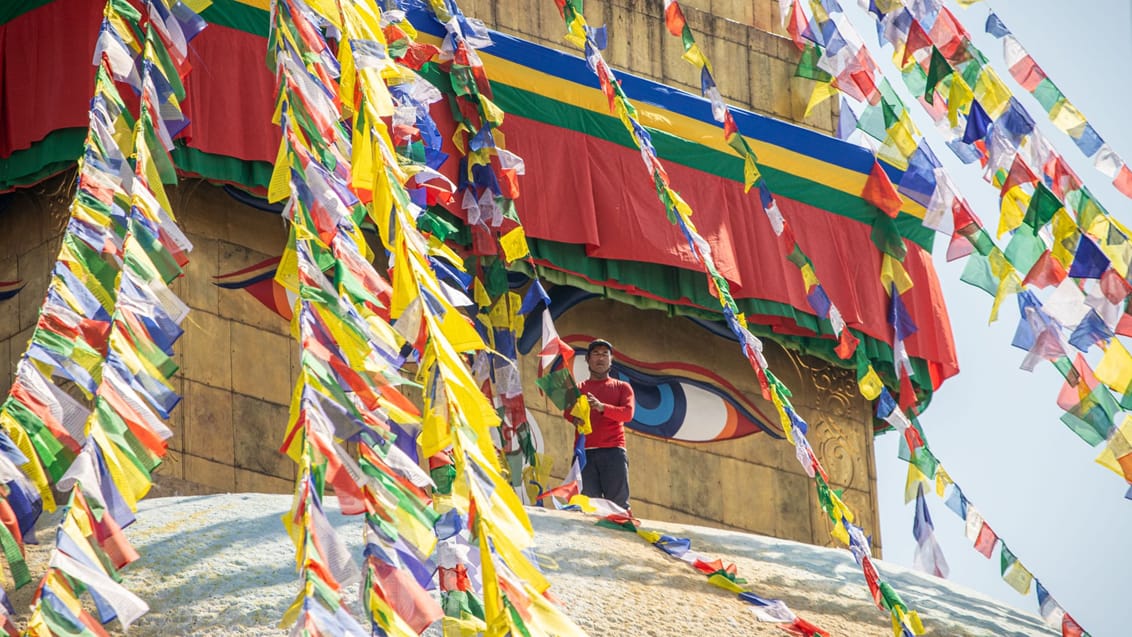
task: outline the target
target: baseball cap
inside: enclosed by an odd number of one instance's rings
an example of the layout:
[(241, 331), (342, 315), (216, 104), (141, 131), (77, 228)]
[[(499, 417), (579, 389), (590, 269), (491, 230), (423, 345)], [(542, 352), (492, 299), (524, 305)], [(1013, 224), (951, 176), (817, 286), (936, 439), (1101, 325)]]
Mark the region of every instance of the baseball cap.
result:
[(587, 347), (587, 355), (593, 352), (596, 348), (601, 347), (605, 347), (609, 349), (610, 353), (613, 353), (614, 349), (611, 343), (604, 339), (594, 339)]

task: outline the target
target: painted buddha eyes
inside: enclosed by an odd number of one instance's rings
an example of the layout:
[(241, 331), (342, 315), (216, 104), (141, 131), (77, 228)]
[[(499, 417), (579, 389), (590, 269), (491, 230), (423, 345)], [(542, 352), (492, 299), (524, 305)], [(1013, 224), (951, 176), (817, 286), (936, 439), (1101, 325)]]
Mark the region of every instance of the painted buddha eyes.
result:
[[(756, 408), (740, 395), (715, 382), (715, 374), (704, 368), (681, 362), (678, 367), (664, 363), (648, 364), (615, 357), (611, 376), (630, 383), (633, 388), (637, 404), (634, 417), (626, 426), (640, 433), (661, 438), (690, 442), (702, 442), (726, 440), (768, 430), (764, 421), (755, 414)], [(589, 376), (585, 361), (580, 356), (575, 358), (575, 376), (581, 380)]]

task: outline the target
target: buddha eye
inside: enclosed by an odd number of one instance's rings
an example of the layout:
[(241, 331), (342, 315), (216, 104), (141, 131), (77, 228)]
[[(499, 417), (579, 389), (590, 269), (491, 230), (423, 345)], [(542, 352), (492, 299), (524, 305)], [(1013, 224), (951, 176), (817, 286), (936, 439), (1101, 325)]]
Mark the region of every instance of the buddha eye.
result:
[[(634, 417), (626, 426), (640, 433), (656, 437), (687, 442), (704, 442), (734, 439), (762, 431), (778, 435), (767, 423), (772, 422), (750, 401), (717, 375), (705, 368), (685, 363), (645, 363), (619, 354), (612, 366), (611, 377), (631, 383), (637, 401)], [(587, 378), (589, 373), (585, 361), (575, 357), (574, 369), (575, 377), (580, 380)]]

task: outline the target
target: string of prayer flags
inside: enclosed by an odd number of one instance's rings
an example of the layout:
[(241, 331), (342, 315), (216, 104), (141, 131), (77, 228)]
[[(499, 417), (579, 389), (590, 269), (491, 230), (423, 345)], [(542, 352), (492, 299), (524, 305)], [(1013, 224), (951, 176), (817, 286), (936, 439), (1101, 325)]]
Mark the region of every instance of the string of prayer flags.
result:
[[(953, 234), (948, 259), (972, 255), (961, 278), (994, 296), (990, 320), (995, 320), (1002, 300), (1031, 286), (1058, 288), (1043, 304), (1032, 294), (1018, 300), (1023, 313), (1014, 344), (1028, 351), (1022, 367), (1030, 371), (1041, 359), (1052, 361), (1064, 376), (1075, 367), (1066, 354), (1070, 345), (1086, 351), (1096, 343), (1109, 350), (1117, 332), (1121, 305), (1127, 299), (1128, 230), (1109, 216), (1032, 124), (1033, 120), (1010, 94), (982, 54), (968, 42), (956, 47), (955, 35), (962, 32), (962, 25), (947, 11), (938, 12), (942, 19), (922, 5), (902, 2), (875, 10), (881, 33), (908, 62), (904, 76), (911, 89), (917, 84), (907, 70), (915, 58), (922, 69), (936, 65), (943, 85), (949, 84), (948, 126), (943, 126), (943, 110), (928, 110), (944, 130), (952, 129), (952, 150), (968, 149), (985, 164), (984, 178), (999, 191), (1002, 205), (998, 235), (1011, 235), (1006, 250), (999, 249), (943, 175), (937, 175), (937, 188), (928, 205), (927, 225)], [(1106, 387), (1097, 387), (1095, 382), (1086, 390), (1064, 393), (1059, 403), (1066, 411), (1061, 420), (1088, 443), (1095, 445), (1110, 438), (1118, 405)], [(922, 34), (932, 46), (932, 57), (918, 52), (927, 50)], [(1099, 461), (1112, 469), (1118, 465), (1104, 457)], [(1077, 383), (1067, 375), (1067, 383)]]
[[(117, 618), (125, 629), (150, 609), (146, 603), (119, 583), (120, 575), (96, 537), (98, 521), (83, 495), (83, 490), (77, 482), (72, 488), (63, 518), (56, 530), (54, 545), (48, 568), (40, 583), (29, 620), (27, 635), (105, 634), (102, 625)], [(90, 594), (97, 616), (88, 611), (79, 598), (84, 592)], [(92, 485), (80, 485), (87, 489)]]
[[(664, 205), (670, 222), (677, 226), (686, 238), (693, 253), (705, 270), (710, 290), (719, 302), (728, 326), (734, 333), (758, 378), (764, 398), (773, 402), (779, 414), (781, 426), (788, 441), (795, 444), (799, 460), (807, 474), (815, 479), (821, 504), (833, 526), (831, 535), (846, 545), (852, 545), (854, 515), (836, 493), (827, 486), (825, 469), (820, 464), (806, 438), (808, 426), (789, 402), (790, 391), (769, 369), (763, 356), (761, 342), (747, 329), (746, 320), (730, 294), (728, 281), (720, 274), (712, 256), (710, 245), (697, 231), (692, 220), (693, 210), (668, 183), (667, 175), (652, 146), (650, 134), (637, 118), (635, 108), (621, 88), (612, 71), (605, 63), (583, 17), (578, 12), (572, 19), (581, 23), (587, 40), (579, 47), (585, 50), (591, 71), (614, 87), (611, 102), (611, 111), (616, 112), (641, 151), (643, 161), (657, 190), (657, 196)], [(901, 601), (880, 606), (891, 613), (895, 634), (899, 637), (902, 630), (915, 635), (924, 633), (916, 611), (910, 611)]]
[[(503, 457), (507, 460), (511, 481), (526, 503), (531, 497), (522, 486), (525, 476), (548, 473), (533, 445), (522, 390), (516, 346), (523, 317), (535, 308), (528, 299), (549, 301), (535, 273), (526, 298), (519, 304), (507, 285), (490, 285), (491, 280), (505, 278), (504, 267), (518, 261), (529, 261), (529, 249), (515, 203), (519, 196), (518, 176), (524, 173), (523, 159), (507, 150), (502, 135), (496, 135), (502, 113), (491, 103), (488, 77), (476, 50), (491, 41), (481, 23), (466, 18), (455, 2), (431, 4), (433, 14), (447, 32), (439, 50), (440, 71), (447, 70), (450, 78), (467, 70), (476, 81), (460, 82), (455, 79), (448, 103), (457, 128), (454, 141), (462, 156), (461, 178), (454, 194), (466, 212), (466, 222), (471, 231), (474, 263), (468, 268), (489, 285), (474, 284), (479, 312), (475, 319), (481, 327), (491, 351), (479, 351), (472, 368), (504, 418), (498, 430)], [(541, 365), (537, 383), (543, 391), (576, 387), (571, 364), (566, 364), (549, 372)], [(579, 432), (588, 434), (589, 424), (579, 392), (566, 390), (571, 399), (561, 407), (565, 413), (579, 412)], [(417, 129), (436, 130), (427, 109), (417, 104)], [(544, 322), (550, 320), (549, 313), (544, 313)]]
[(1006, 542), (995, 532), (977, 508), (967, 497), (931, 450), (918, 422), (899, 407), (885, 387), (877, 400), (876, 416), (890, 425), (901, 434), (899, 457), (909, 463), (909, 484), (914, 495), (906, 497), (906, 501), (916, 500), (913, 534), (917, 544), (913, 559), (916, 568), (940, 577), (947, 577), (948, 567), (934, 534), (934, 527), (926, 504), (925, 484), (935, 483), (934, 491), (965, 524), (964, 532), (974, 549), (988, 559), (992, 558), (996, 547), (1000, 547), (1000, 574), (1005, 582), (1023, 595), (1027, 595), (1032, 582), (1037, 585), (1040, 613), (1047, 624), (1057, 628), (1061, 627), (1064, 610), (1007, 546)]
[[(848, 359), (854, 352), (858, 341), (846, 324), (841, 313), (820, 282), (812, 261), (798, 242), (797, 236), (781, 212), (759, 169), (759, 161), (756, 153), (744, 136), (740, 133), (731, 113), (731, 108), (724, 100), (713, 77), (711, 63), (697, 43), (677, 0), (665, 0), (664, 17), (668, 33), (680, 38), (684, 52), (682, 57), (696, 68), (701, 78), (701, 91), (704, 97), (710, 100), (713, 118), (722, 125), (725, 141), (744, 161), (745, 193), (756, 187), (764, 211), (776, 235), (782, 240), (788, 260), (799, 269), (806, 289), (806, 299), (819, 318), (829, 320), (834, 336), (840, 341), (836, 351), (842, 359)], [(799, 72), (812, 79), (823, 80), (825, 72), (816, 66), (819, 53), (815, 47), (808, 47), (799, 66)], [(612, 105), (616, 100), (611, 88), (608, 94)], [(606, 78), (601, 85), (613, 87)], [(594, 66), (605, 64), (599, 57)], [(807, 114), (814, 105), (812, 99)], [(608, 78), (603, 72), (599, 77)]]
[(746, 579), (739, 577), (735, 563), (726, 563), (721, 559), (708, 556), (693, 549), (690, 538), (678, 538), (640, 527), (639, 522), (624, 509), (612, 501), (579, 495), (575, 495), (569, 499), (569, 508), (581, 511), (589, 516), (598, 518), (597, 525), (613, 529), (631, 532), (673, 558), (683, 562), (705, 575), (710, 584), (736, 594), (739, 600), (747, 603), (759, 621), (778, 624), (785, 631), (806, 637), (829, 637), (830, 633), (795, 614), (783, 600), (762, 597), (753, 591)]
[[(796, 29), (796, 44), (801, 44), (800, 37), (813, 43), (800, 46), (803, 50), (797, 73), (820, 80), (830, 76), (830, 92), (839, 90), (867, 105), (859, 120), (844, 99), (842, 115), (854, 121), (854, 127), (864, 131), (882, 144), (874, 153), (877, 157), (861, 196), (879, 211), (874, 223), (873, 240), (887, 261), (891, 257), (902, 261), (907, 251), (892, 220), (898, 216), (903, 204), (902, 193), (922, 203), (929, 201), (936, 187), (935, 169), (940, 165), (929, 151), (923, 150), (927, 145), (912, 122), (903, 103), (885, 78), (878, 79), (879, 69), (855, 32), (842, 33), (839, 24), (829, 15), (841, 9), (835, 2), (829, 7), (819, 3), (811, 3), (812, 19), (807, 19), (800, 3), (795, 0), (782, 17), (794, 25), (805, 23), (805, 29)], [(910, 370), (905, 378), (897, 364), (896, 375), (902, 386), (901, 399), (910, 405), (917, 400), (912, 384)], [(898, 189), (881, 166), (879, 159), (906, 171)], [(840, 136), (848, 137), (846, 125), (839, 121)], [(882, 270), (881, 280), (887, 293), (889, 287)], [(894, 349), (902, 346), (900, 339), (894, 339)], [(867, 368), (858, 377), (863, 382), (868, 372)]]
[(990, 9), (985, 25), (985, 31), (1002, 41), (1002, 58), (1011, 76), (1038, 102), (1056, 128), (1068, 136), (1087, 158), (1092, 159), (1094, 167), (1108, 178), (1116, 189), (1132, 199), (1132, 168), (1103, 140), (1083, 114), (1075, 107), (1024, 47), (995, 12)]
[[(566, 635), (578, 632), (558, 611), (540, 600), (548, 584), (523, 552), (531, 545), (531, 531), (517, 496), (502, 474), (491, 432), (501, 420), (463, 356), (486, 349), (486, 344), (458, 307), (466, 307), (467, 297), (459, 288), (463, 266), (451, 250), (421, 233), (416, 222), (424, 211), (409, 190), (417, 186), (421, 157), (402, 163), (403, 151), (414, 146), (411, 136), (396, 145), (384, 119), (396, 111), (396, 85), (416, 82), (416, 72), (387, 55), (368, 58), (360, 65), (357, 52), (389, 49), (379, 22), (400, 23), (399, 14), (378, 14), (362, 3), (342, 2), (334, 14), (296, 2), (278, 3), (274, 24), (307, 23), (311, 38), (276, 38), (275, 57), (290, 81), (285, 88), (295, 92), (282, 119), (285, 148), (275, 174), (290, 170), (292, 177), (318, 173), (331, 188), (318, 188), (312, 200), (293, 178), (285, 182), (294, 195), (288, 203), (295, 236), (310, 249), (311, 259), (301, 255), (299, 244), (291, 243), (290, 272), (280, 275), (310, 301), (330, 302), (336, 291), (321, 275), (317, 243), (356, 233), (356, 224), (367, 214), (375, 223), (382, 243), (390, 252), (392, 287), (387, 315), (397, 323), (385, 334), (401, 337), (418, 363), (418, 385), (424, 389), (424, 409), (419, 418), (421, 452), (431, 458), (447, 450), (451, 455), (450, 503), (466, 521), (466, 549), (479, 551), (482, 620), (449, 616), (445, 624), (468, 635), (482, 630), (526, 630), (524, 615), (511, 609), (530, 609), (529, 621)], [(375, 339), (352, 333), (328, 321), (327, 327), (353, 363)], [(318, 25), (332, 24), (342, 36), (337, 59), (317, 54), (326, 50)], [(396, 529), (408, 541), (420, 529), (398, 514), (384, 524), (384, 530)], [(307, 421), (295, 416), (284, 448), (295, 454)], [(349, 120), (349, 136), (337, 124), (340, 100), (319, 97), (349, 94), (357, 96), (342, 109)], [(351, 468), (341, 451), (332, 454), (325, 435), (313, 440), (329, 463), (337, 454), (344, 470)], [(333, 74), (310, 71), (329, 64), (344, 70), (337, 84), (322, 81)], [(351, 317), (362, 308), (338, 302), (335, 318)], [(312, 148), (335, 159), (333, 166), (322, 166)], [(432, 544), (414, 548), (425, 559), (436, 547), (434, 534)], [(337, 478), (336, 493), (353, 489), (345, 479)], [(503, 114), (488, 107), (489, 119), (497, 126)], [(294, 49), (309, 41), (316, 45), (310, 52)], [(446, 598), (442, 604), (450, 614), (454, 598)], [(366, 324), (386, 330), (368, 314)], [(300, 274), (309, 280), (300, 287), (294, 282)], [(328, 465), (328, 481), (337, 469)]]
[[(442, 615), (439, 605), (424, 592), (413, 573), (432, 572), (425, 564), (436, 543), (431, 527), (435, 520), (424, 489), (432, 483), (394, 441), (419, 426), (419, 413), (396, 388), (402, 336), (384, 321), (385, 305), (374, 292), (385, 285), (361, 251), (364, 245), (357, 223), (365, 214), (348, 188), (349, 173), (325, 165), (312, 149), (325, 148), (329, 157), (350, 157), (348, 137), (331, 129), (332, 141), (322, 137), (324, 131), (294, 110), (304, 99), (298, 87), (309, 87), (335, 65), (332, 57), (301, 54), (297, 40), (277, 37), (275, 55), (284, 87), (279, 121), (284, 130), (281, 157), (289, 171), (290, 200), (286, 215), (292, 225), (288, 247), (290, 272), (281, 266), (279, 276), (297, 289), (296, 325), (302, 353), (300, 378), (293, 395), (290, 422), (282, 450), (300, 464), (292, 512), (283, 519), (294, 544), (304, 584), (282, 621), (320, 632), (362, 634), (367, 633), (346, 610), (336, 592), (342, 585), (362, 579), (362, 601), (373, 630), (404, 634), (415, 633)], [(344, 513), (366, 515), (366, 557), (363, 569), (354, 562), (321, 511), (325, 485), (332, 486)], [(298, 2), (279, 3), (272, 23), (278, 28), (308, 33), (302, 43), (324, 51), (326, 43), (311, 21), (317, 14)], [(340, 441), (356, 442), (359, 460), (347, 453)], [(336, 273), (334, 282), (324, 274), (327, 270)], [(329, 122), (337, 115), (323, 114)]]
[[(172, 431), (162, 422), (180, 400), (168, 379), (178, 370), (171, 355), (188, 308), (167, 286), (180, 275), (192, 245), (177, 227), (162, 183), (176, 181), (170, 158), (171, 140), (187, 123), (179, 104), (185, 97), (181, 81), (189, 66), (169, 64), (171, 48), (183, 61), (188, 43), (204, 26), (190, 9), (158, 0), (145, 3), (145, 14), (124, 2), (107, 3), (95, 56), (95, 92), (90, 104), (88, 132), (79, 166), (76, 192), (61, 248), (29, 346), (18, 364), (12, 388), (0, 411), (10, 452), (2, 458), (10, 477), (2, 504), (17, 524), (0, 529), (0, 540), (18, 587), (31, 580), (20, 554), (40, 512), (56, 508), (51, 484), (70, 496), (62, 523), (56, 534), (48, 571), (41, 580), (28, 625), (29, 635), (103, 633), (101, 625), (116, 618), (126, 627), (149, 609), (142, 600), (121, 586), (117, 570), (138, 558), (120, 530), (133, 522), (137, 501), (148, 492)], [(111, 78), (127, 82), (141, 93), (138, 116), (128, 112)], [(53, 382), (56, 377), (74, 381), (87, 402), (65, 393)], [(98, 617), (84, 610), (77, 596), (90, 591)]]

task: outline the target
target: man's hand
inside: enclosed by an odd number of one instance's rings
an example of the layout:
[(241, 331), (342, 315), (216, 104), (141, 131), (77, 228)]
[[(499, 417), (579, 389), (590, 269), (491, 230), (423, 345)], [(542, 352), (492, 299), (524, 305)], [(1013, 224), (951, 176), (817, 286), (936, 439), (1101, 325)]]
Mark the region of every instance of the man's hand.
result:
[(590, 405), (591, 409), (595, 409), (600, 412), (604, 412), (605, 404), (599, 400), (591, 393), (587, 393), (586, 397)]

